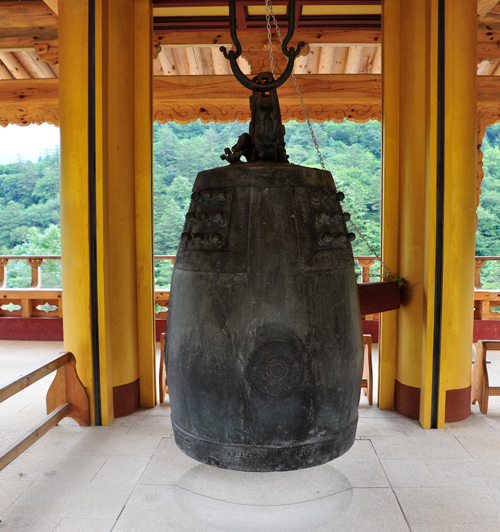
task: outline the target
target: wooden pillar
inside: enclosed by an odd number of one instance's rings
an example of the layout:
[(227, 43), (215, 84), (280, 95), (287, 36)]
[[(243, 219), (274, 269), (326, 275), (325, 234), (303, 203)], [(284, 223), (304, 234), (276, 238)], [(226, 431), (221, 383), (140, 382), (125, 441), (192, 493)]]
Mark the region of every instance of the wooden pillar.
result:
[[(93, 403), (94, 422), (109, 424), (114, 417), (131, 413), (141, 406), (153, 407), (156, 402), (155, 382), (154, 301), (152, 228), (151, 113), (152, 92), (151, 9), (149, 0), (97, 0), (93, 2), (65, 0), (59, 12), (61, 72), (60, 78), (62, 189), (63, 290), (65, 294), (64, 321), (65, 342), (86, 369), (86, 386)], [(95, 74), (94, 118), (87, 102), (93, 93), (92, 80), (89, 76), (89, 10), (94, 8), (95, 63), (90, 62), (90, 72)], [(88, 229), (95, 222), (95, 278), (92, 277), (92, 240)], [(93, 150), (95, 157), (95, 193), (88, 186), (93, 164), (88, 162)], [(93, 323), (89, 315), (93, 300), (96, 305)], [(94, 386), (97, 373), (100, 379), (100, 391)], [(76, 211), (71, 202), (75, 195), (78, 202)], [(92, 327), (96, 338), (93, 344), (90, 332)], [(94, 281), (96, 290), (94, 300), (91, 288)], [(77, 108), (77, 120), (71, 115)]]
[[(401, 310), (382, 316), (381, 332), (380, 407), (394, 407), (403, 414), (419, 420), (424, 427), (443, 427), (445, 421), (464, 419), (470, 412), (470, 376), (474, 262), (476, 127), (474, 6), (466, 0), (454, 2), (447, 0), (409, 0), (402, 8), (397, 0), (385, 0), (383, 11), (384, 66), (383, 83), (384, 190), (383, 195), (383, 258), (392, 270), (405, 280)], [(438, 164), (440, 127), (443, 134), (444, 156), (441, 175)], [(439, 70), (440, 38), (444, 39), (444, 67)], [(440, 7), (445, 32), (438, 25)], [(440, 101), (439, 83), (444, 83), (443, 97)]]

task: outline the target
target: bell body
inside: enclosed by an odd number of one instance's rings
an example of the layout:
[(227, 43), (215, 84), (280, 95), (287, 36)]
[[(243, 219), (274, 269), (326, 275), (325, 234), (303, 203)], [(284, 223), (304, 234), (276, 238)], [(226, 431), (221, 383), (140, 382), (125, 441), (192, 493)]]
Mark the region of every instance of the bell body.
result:
[(363, 346), (359, 304), (352, 251), (333, 180), (330, 172), (287, 164), (252, 163), (216, 168), (198, 174), (172, 277), (165, 355), (175, 441), (182, 451), (198, 461), (223, 468), (248, 471), (272, 471), (298, 469), (322, 464), (339, 456), (350, 448), (355, 438), (363, 363)]

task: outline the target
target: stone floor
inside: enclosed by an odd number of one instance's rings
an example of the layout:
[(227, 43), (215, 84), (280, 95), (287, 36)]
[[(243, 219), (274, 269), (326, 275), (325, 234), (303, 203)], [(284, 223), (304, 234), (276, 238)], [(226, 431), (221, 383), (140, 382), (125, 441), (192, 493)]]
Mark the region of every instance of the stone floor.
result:
[[(193, 461), (176, 448), (173, 438), (168, 405), (161, 405), (115, 421), (110, 427), (81, 428), (68, 419), (63, 421), (0, 473), (0, 531), (113, 532), (163, 531), (168, 532), (331, 532), (335, 531), (358, 532), (496, 532), (500, 531), (500, 398), (491, 398), (488, 416), (482, 416), (474, 405), (470, 419), (434, 431), (422, 430), (418, 424), (395, 413), (369, 406), (362, 395), (357, 439), (352, 449), (342, 457), (326, 465), (296, 472), (255, 474), (219, 470)], [(44, 395), (50, 381), (48, 377), (0, 405), (0, 447), (4, 448), (44, 416)], [(0, 341), (0, 381), (9, 380), (60, 351), (62, 344)], [(496, 367), (494, 359), (490, 367), (492, 385), (500, 381), (500, 357)]]

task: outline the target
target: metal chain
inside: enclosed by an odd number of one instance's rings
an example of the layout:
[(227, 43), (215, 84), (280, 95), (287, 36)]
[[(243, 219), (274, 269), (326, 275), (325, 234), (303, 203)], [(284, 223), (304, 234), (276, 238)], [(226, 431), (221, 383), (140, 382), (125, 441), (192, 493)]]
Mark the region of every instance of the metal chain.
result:
[[(272, 40), (270, 18), (272, 17), (280, 43), (283, 44), (283, 39), (273, 9), (272, 0), (265, 0), (267, 28), (268, 35), (271, 70), (274, 78), (274, 65), (272, 47)], [(292, 71), (291, 75), (308, 126), (321, 167), (325, 171), (327, 171), (313, 128), (312, 123), (309, 117), (295, 74)], [(365, 244), (371, 253), (375, 256), (387, 273), (387, 275), (381, 275), (369, 274), (370, 277), (388, 278), (392, 278), (396, 280), (401, 281), (400, 277), (395, 277), (376, 252), (371, 244), (366, 239), (357, 225), (352, 220), (348, 221), (355, 232)], [(351, 202), (347, 199), (350, 210), (355, 211)]]
[(274, 62), (272, 45), (271, 22), (270, 24), (271, 15), (272, 13), (273, 19), (275, 19), (271, 3), (269, 6), (270, 0), (265, 0), (266, 14), (267, 29), (268, 37), (269, 52), (270, 60), (270, 69), (274, 79), (275, 75), (274, 68)]

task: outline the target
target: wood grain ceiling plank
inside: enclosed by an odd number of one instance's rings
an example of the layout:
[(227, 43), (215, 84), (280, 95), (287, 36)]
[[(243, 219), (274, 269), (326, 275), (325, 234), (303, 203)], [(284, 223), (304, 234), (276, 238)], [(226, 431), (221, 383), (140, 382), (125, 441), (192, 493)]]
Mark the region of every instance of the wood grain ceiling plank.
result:
[(190, 75), (202, 75), (205, 73), (203, 68), (203, 64), (201, 54), (198, 47), (186, 47), (185, 50), (186, 54), (186, 58), (188, 69)]
[(382, 46), (375, 47), (375, 56), (373, 62), (372, 68), (370, 73), (377, 74), (381, 74), (382, 68), (382, 48)]
[(299, 55), (295, 60), (293, 72), (295, 73), (293, 74), (306, 74), (307, 72), (308, 55)]
[(58, 0), (43, 0), (46, 5), (57, 15), (58, 15)]
[(48, 63), (44, 62), (36, 52), (32, 51), (25, 51), (23, 52), (18, 52), (15, 54), (16, 56), (30, 74), (32, 78), (51, 78), (55, 77), (55, 76)]
[(311, 47), (309, 55), (307, 57), (307, 65), (306, 70), (308, 74), (317, 74), (319, 66), (321, 53), (321, 47)]
[(212, 47), (210, 50), (212, 58), (212, 62), (215, 75), (226, 75), (231, 74), (228, 60), (225, 59), (223, 55), (217, 47)]
[(0, 58), (11, 74), (14, 79), (30, 79), (31, 77), (24, 67), (19, 61), (13, 52), (0, 52)]
[(237, 63), (243, 73), (248, 76), (252, 74), (252, 69), (250, 63), (242, 56), (241, 56), (237, 59)]
[(363, 46), (350, 46), (347, 57), (346, 63), (345, 74), (357, 74), (360, 70), (361, 61), (363, 56), (364, 48)]
[(161, 47), (160, 51), (157, 58), (161, 66), (164, 75), (177, 75), (179, 74), (175, 64), (175, 58), (173, 52), (171, 48)]
[(349, 46), (337, 46), (336, 49), (335, 58), (335, 62), (333, 72), (335, 74), (344, 74), (345, 72), (347, 59), (349, 50)]
[(367, 74), (371, 73), (374, 61), (376, 50), (378, 48), (371, 46), (373, 47), (364, 47), (363, 52), (361, 57), (360, 66), (358, 70), (358, 74)]
[(498, 67), (500, 63), (500, 60), (496, 60), (498, 61), (487, 62), (485, 63), (489, 64), (488, 69), (487, 67), (482, 75), (489, 76), (494, 74)]
[(212, 56), (210, 48), (204, 47), (200, 47), (200, 52), (202, 60), (204, 72), (208, 75), (213, 75), (215, 74), (214, 67), (212, 61)]
[(318, 69), (318, 74), (329, 74), (333, 73), (334, 66), (335, 62), (335, 53), (336, 47), (332, 46), (324, 46), (320, 48), (321, 52), (320, 53), (320, 57)]
[(477, 71), (477, 75), (480, 76), (485, 75), (485, 74), (489, 69), (491, 65), (491, 62), (487, 60), (482, 62), (478, 65)]
[(174, 58), (174, 62), (178, 75), (189, 75), (189, 67), (187, 63), (187, 57), (185, 48), (173, 48), (172, 51)]
[(499, 2), (499, 0), (477, 0), (477, 13), (479, 17), (480, 20), (484, 17), (491, 11), (492, 11)]
[(0, 79), (5, 80), (13, 79), (13, 77), (9, 70), (7, 68), (0, 59)]

